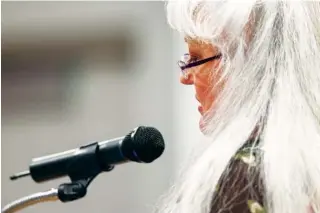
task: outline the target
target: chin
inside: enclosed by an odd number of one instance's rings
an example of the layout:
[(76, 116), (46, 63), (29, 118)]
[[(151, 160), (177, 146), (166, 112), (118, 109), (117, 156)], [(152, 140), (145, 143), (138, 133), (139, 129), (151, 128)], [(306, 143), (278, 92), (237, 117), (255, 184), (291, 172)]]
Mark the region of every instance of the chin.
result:
[(211, 113), (209, 113), (206, 111), (202, 113), (201, 112), (201, 116), (199, 122), (199, 128), (200, 130), (204, 135), (208, 135), (208, 131), (207, 127), (208, 123), (210, 120)]
[(206, 126), (202, 115), (199, 121), (199, 128), (202, 133), (205, 134), (205, 126)]

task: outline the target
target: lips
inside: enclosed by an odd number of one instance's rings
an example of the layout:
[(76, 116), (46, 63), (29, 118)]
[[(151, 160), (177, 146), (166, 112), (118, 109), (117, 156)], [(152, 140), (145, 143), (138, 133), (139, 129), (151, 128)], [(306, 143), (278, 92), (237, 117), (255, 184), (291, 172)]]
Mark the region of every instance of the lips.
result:
[(200, 104), (198, 107), (198, 111), (199, 111), (202, 116), (204, 111), (202, 106)]
[(204, 113), (204, 109), (203, 106), (202, 106), (200, 101), (198, 97), (196, 96), (195, 95), (196, 100), (201, 104), (198, 106), (198, 110), (201, 115), (201, 117), (199, 123), (199, 127), (201, 131), (204, 131), (205, 125), (204, 119), (203, 117)]
[(204, 110), (202, 106), (198, 97), (196, 96), (195, 95), (196, 100), (201, 104), (198, 106), (198, 110), (201, 115), (203, 115)]

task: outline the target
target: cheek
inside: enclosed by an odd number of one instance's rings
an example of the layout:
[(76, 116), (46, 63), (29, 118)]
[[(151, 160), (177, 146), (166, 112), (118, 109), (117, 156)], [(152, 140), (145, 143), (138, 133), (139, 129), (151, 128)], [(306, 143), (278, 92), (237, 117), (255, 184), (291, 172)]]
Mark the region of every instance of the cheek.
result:
[(198, 75), (200, 76), (195, 76), (195, 82), (194, 82), (196, 93), (203, 107), (207, 108), (209, 104), (213, 102), (213, 96), (212, 91), (213, 85), (212, 87), (212, 82), (210, 79), (210, 75)]
[(212, 105), (219, 94), (222, 88), (222, 84), (218, 85), (219, 77), (217, 76), (213, 76), (209, 74), (205, 74), (201, 75), (196, 75), (194, 84), (197, 95), (199, 98), (202, 105), (205, 109), (205, 110), (209, 110)]

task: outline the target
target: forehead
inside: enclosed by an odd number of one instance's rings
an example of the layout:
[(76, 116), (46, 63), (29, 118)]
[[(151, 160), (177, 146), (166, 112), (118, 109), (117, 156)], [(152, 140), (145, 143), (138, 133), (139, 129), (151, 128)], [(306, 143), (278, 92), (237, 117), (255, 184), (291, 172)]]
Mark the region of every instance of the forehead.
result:
[(198, 51), (202, 51), (204, 52), (208, 51), (213, 52), (211, 51), (217, 52), (218, 50), (218, 48), (214, 45), (211, 43), (207, 41), (202, 40), (193, 38), (185, 37), (184, 39), (187, 44), (188, 44), (189, 50)]
[(200, 49), (217, 49), (214, 47), (216, 46), (211, 43), (212, 42), (206, 41), (205, 40), (198, 38), (194, 38), (186, 37), (185, 36), (184, 41), (188, 44), (189, 48), (195, 49), (193, 48)]
[(189, 44), (195, 45), (199, 45), (208, 44), (208, 43), (200, 39), (187, 37), (184, 37), (184, 41)]

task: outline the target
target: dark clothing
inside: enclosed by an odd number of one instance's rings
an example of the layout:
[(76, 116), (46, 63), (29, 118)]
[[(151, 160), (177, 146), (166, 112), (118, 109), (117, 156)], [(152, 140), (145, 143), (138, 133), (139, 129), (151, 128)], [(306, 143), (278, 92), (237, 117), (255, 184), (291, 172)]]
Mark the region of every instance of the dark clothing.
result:
[(225, 175), (221, 177), (221, 178), (215, 193), (217, 193), (214, 197), (212, 202), (212, 206), (211, 213), (267, 213), (263, 207), (263, 185), (260, 177), (256, 167), (259, 155), (258, 149), (251, 149), (250, 144), (247, 143), (246, 146), (239, 150), (239, 151), (231, 161), (228, 168), (225, 172)]

